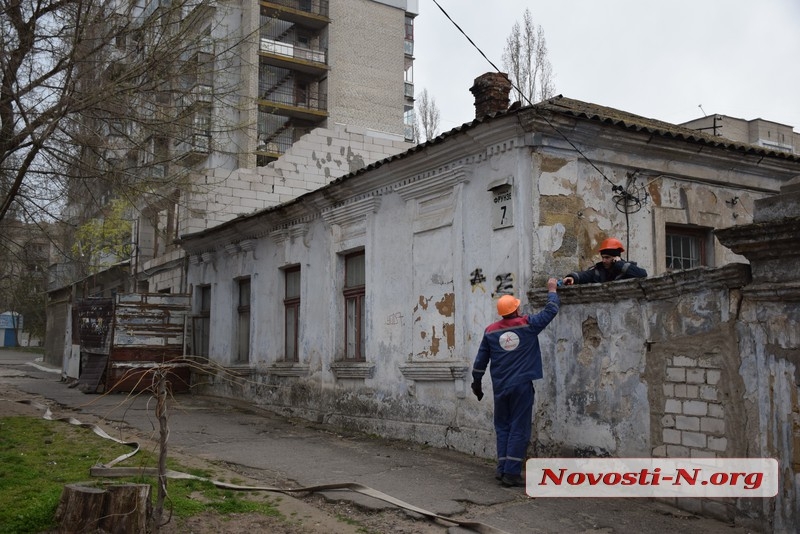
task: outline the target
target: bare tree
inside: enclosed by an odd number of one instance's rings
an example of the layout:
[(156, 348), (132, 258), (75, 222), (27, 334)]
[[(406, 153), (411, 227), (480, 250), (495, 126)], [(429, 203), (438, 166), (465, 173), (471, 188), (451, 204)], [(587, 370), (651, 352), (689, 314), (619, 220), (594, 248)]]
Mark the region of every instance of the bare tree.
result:
[(523, 27), (516, 21), (507, 39), (503, 54), (503, 65), (513, 85), (512, 95), (514, 100), (518, 100), (526, 104), (531, 104), (552, 97), (555, 91), (552, 68), (547, 56), (547, 46), (543, 28), (539, 25), (534, 25), (530, 10), (526, 8), (523, 19)]
[[(436, 137), (439, 133), (440, 117), (440, 111), (437, 106), (434, 98), (428, 93), (427, 89), (424, 88), (418, 100), (417, 108), (418, 112), (417, 116), (421, 127), (415, 128), (415, 140), (419, 142), (427, 141)], [(419, 136), (424, 136), (424, 139), (419, 139)]]
[(210, 18), (214, 10), (238, 8), (209, 0), (0, 0), (0, 209), (0, 223), (8, 216), (25, 221), (56, 221), (64, 223), (59, 232), (67, 242), (59, 246), (68, 263), (77, 259), (71, 254), (74, 231), (93, 218), (103, 217), (103, 207), (116, 197), (139, 210), (164, 211), (187, 182), (194, 164), (209, 152), (213, 135), (221, 137), (241, 127), (235, 114), (213, 116), (209, 109), (221, 100), (230, 108), (240, 79), (224, 73), (241, 64), (238, 48), (245, 36), (218, 37), (213, 24), (225, 17)]
[[(131, 243), (128, 208), (174, 220), (176, 192), (192, 186), (188, 176), (205, 161), (215, 136), (229, 140), (230, 153), (239, 153), (233, 133), (240, 130), (238, 87), (243, 82), (237, 75), (244, 59), (240, 49), (249, 36), (229, 33), (223, 25), (239, 18), (240, 3), (203, 0), (0, 0), (0, 260), (8, 260), (4, 250), (25, 250), (15, 230), (22, 223), (43, 225), (47, 221), (64, 260), (85, 270), (64, 276), (73, 282), (89, 271), (120, 260), (131, 251), (116, 240)], [(42, 278), (32, 278), (24, 286), (16, 275), (32, 261), (20, 253), (13, 261), (0, 261), (0, 291), (7, 281), (38, 297), (29, 308), (44, 311)], [(81, 251), (91, 251), (92, 260), (82, 267), (78, 261)], [(232, 112), (213, 114), (213, 104)], [(164, 488), (159, 484), (159, 503), (163, 503)], [(11, 302), (24, 309), (23, 302)]]

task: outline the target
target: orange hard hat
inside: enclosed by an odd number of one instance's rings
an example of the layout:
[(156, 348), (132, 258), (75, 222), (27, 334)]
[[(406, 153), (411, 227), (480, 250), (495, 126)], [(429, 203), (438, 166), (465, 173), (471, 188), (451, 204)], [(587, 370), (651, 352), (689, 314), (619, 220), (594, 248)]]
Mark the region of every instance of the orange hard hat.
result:
[(520, 304), (520, 300), (511, 295), (503, 295), (497, 302), (497, 310), (499, 315), (504, 316), (511, 314), (518, 309)]
[(618, 250), (621, 252), (625, 251), (624, 247), (621, 241), (615, 238), (606, 238), (600, 245), (598, 250), (601, 252), (605, 250)]

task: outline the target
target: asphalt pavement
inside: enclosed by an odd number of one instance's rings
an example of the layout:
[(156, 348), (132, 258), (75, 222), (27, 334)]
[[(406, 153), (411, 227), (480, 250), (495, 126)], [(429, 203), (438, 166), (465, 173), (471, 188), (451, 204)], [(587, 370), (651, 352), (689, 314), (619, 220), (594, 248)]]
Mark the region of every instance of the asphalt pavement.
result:
[[(231, 465), (250, 479), (273, 487), (294, 488), (345, 483), (367, 488), (436, 515), (479, 523), (510, 534), (549, 533), (611, 533), (649, 532), (669, 534), (740, 534), (761, 532), (683, 511), (663, 502), (641, 498), (529, 498), (523, 488), (504, 488), (494, 478), (493, 462), (456, 452), (395, 440), (389, 440), (344, 431), (328, 425), (281, 417), (271, 412), (230, 400), (186, 394), (177, 395), (168, 402), (169, 447), (184, 454)], [(155, 401), (150, 395), (85, 394), (61, 380), (60, 370), (44, 365), (36, 354), (4, 349), (0, 351), (0, 384), (40, 399), (57, 416), (60, 410), (80, 420), (82, 413), (102, 422), (98, 424), (111, 435), (131, 430), (157, 438), (158, 423), (154, 415)], [(348, 501), (363, 509), (378, 512), (399, 506), (359, 491), (333, 490), (318, 492), (331, 500)], [(449, 534), (471, 532), (466, 527), (442, 525), (440, 530)], [(8, 399), (0, 399), (0, 418), (8, 411)], [(422, 515), (418, 521), (438, 523)]]

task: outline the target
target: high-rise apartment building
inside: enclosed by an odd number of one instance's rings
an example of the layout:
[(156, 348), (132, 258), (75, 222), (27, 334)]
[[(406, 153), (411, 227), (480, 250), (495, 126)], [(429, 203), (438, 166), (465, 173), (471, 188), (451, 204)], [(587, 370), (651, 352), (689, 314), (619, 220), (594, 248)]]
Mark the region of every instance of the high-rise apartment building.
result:
[[(107, 146), (104, 152), (107, 166), (124, 165), (127, 175), (142, 176), (165, 186), (149, 189), (135, 198), (131, 271), (135, 281), (127, 290), (173, 292), (188, 290), (182, 285), (183, 253), (173, 242), (179, 235), (208, 228), (242, 215), (288, 201), (344, 175), (413, 147), (414, 100), (413, 96), (414, 24), (419, 0), (246, 0), (238, 3), (219, 0), (118, 0), (107, 24), (124, 27), (104, 55), (107, 64), (123, 65), (145, 56), (167, 36), (180, 44), (179, 59), (143, 74), (150, 82), (146, 91), (140, 82), (129, 106), (132, 121), (122, 116), (96, 127)], [(72, 205), (69, 213), (86, 212)]]
[[(417, 10), (417, 0), (264, 0), (244, 2), (240, 7), (220, 6), (202, 12), (204, 23), (192, 23), (209, 37), (208, 42), (227, 48), (205, 59), (216, 66), (212, 69), (197, 69), (206, 78), (197, 80), (189, 104), (197, 108), (191, 124), (210, 124), (208, 136), (195, 133), (183, 161), (192, 185), (141, 213), (136, 230), (136, 246), (132, 266), (139, 291), (182, 291), (182, 252), (171, 244), (182, 233), (202, 230), (241, 215), (288, 201), (355, 170), (408, 149), (413, 141), (413, 25)], [(223, 125), (215, 135), (215, 125)]]

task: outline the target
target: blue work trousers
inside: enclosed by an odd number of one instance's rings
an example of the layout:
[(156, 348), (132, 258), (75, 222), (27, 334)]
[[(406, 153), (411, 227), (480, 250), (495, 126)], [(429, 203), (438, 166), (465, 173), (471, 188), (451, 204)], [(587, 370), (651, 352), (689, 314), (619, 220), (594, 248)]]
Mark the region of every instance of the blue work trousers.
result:
[(525, 382), (494, 394), (494, 421), (497, 443), (497, 451), (498, 463), (496, 473), (499, 477), (505, 474), (520, 475), (525, 458), (532, 431), (532, 411), (535, 392), (531, 382)]

